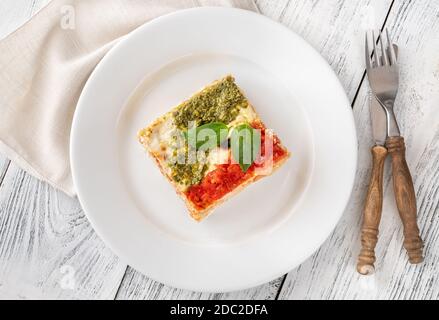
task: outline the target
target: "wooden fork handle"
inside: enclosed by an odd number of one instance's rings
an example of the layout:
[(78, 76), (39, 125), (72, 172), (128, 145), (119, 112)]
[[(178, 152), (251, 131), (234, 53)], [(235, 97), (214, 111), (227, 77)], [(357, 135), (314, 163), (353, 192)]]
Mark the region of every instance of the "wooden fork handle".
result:
[(381, 218), (383, 199), (383, 175), (384, 165), (388, 152), (386, 148), (381, 146), (376, 146), (372, 148), (373, 165), (372, 172), (364, 209), (363, 216), (362, 234), (361, 239), (362, 246), (357, 265), (357, 270), (360, 274), (367, 275), (375, 272), (374, 264), (376, 260), (375, 253), (375, 249), (378, 239), (379, 225)]
[(390, 137), (386, 143), (387, 149), (391, 156), (392, 160), (393, 181), (395, 197), (398, 209), (404, 228), (404, 246), (408, 254), (410, 263), (417, 264), (423, 262), (423, 242), (421, 238), (417, 222), (417, 212), (415, 192), (412, 179), (406, 160), (405, 153), (406, 149), (405, 145), (404, 138), (400, 137)]

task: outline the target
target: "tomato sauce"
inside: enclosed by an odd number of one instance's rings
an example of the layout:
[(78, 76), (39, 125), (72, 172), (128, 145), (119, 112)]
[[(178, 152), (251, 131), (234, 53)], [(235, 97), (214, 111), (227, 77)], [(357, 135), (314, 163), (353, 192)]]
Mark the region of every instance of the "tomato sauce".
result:
[[(257, 168), (262, 168), (266, 163), (264, 159), (272, 157), (269, 155), (265, 155), (265, 141), (268, 137), (266, 137), (266, 130), (262, 123), (256, 122), (251, 124), (253, 128), (261, 130), (261, 158), (250, 166), (247, 172), (243, 172), (238, 164), (233, 163), (223, 164), (217, 165), (215, 170), (208, 173), (203, 179), (200, 184), (192, 186), (187, 190), (185, 194), (188, 200), (199, 210), (205, 209), (215, 202), (231, 192), (244, 182), (253, 177)], [(286, 150), (281, 147), (278, 137), (274, 135), (269, 137), (273, 142), (272, 158), (274, 165), (288, 155), (287, 154)]]

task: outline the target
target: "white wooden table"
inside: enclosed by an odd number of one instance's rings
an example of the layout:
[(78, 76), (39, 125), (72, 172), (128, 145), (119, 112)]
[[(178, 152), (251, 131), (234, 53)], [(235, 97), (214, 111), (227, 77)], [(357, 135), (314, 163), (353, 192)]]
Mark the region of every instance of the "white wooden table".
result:
[[(0, 298), (49, 299), (56, 298), (79, 299), (341, 299), (439, 299), (439, 29), (439, 0), (433, 0), (270, 0), (255, 0), (260, 12), (284, 24), (307, 40), (326, 58), (341, 80), (353, 107), (359, 138), (359, 164), (355, 186), (349, 205), (335, 231), (317, 253), (295, 270), (284, 276), (260, 287), (240, 292), (211, 294), (190, 292), (164, 286), (135, 271), (115, 256), (95, 234), (76, 199), (71, 199), (25, 173), (7, 159), (0, 155)], [(360, 277), (355, 270), (356, 257), (359, 252), (361, 213), (371, 165), (370, 148), (373, 144), (368, 111), (368, 84), (365, 80), (364, 51), (364, 29), (372, 27), (379, 29), (389, 27), (394, 39), (401, 47), (402, 82), (396, 113), (408, 145), (408, 161), (413, 175), (418, 202), (420, 228), (425, 242), (426, 261), (422, 266), (409, 266), (402, 244), (402, 230), (393, 195), (389, 164), (386, 165), (384, 206), (381, 233), (377, 250), (377, 274), (373, 277)], [(4, 37), (22, 24), (49, 0), (0, 0), (0, 38)]]

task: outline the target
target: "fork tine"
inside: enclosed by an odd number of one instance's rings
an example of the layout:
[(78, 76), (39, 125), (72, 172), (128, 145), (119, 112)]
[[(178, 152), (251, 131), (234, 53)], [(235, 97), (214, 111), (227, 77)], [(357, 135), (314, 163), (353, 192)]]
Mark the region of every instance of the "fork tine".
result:
[[(382, 54), (383, 65), (387, 66), (387, 65), (391, 64), (389, 62), (387, 51), (385, 47), (383, 36), (382, 32), (380, 35), (380, 42)], [(390, 43), (389, 47), (391, 45)]]
[(391, 39), (387, 27), (386, 29), (386, 33), (388, 45), (388, 49), (390, 58), (390, 61), (391, 65), (395, 65), (397, 62), (397, 55), (395, 51), (395, 48)]
[(365, 42), (365, 51), (366, 65), (367, 69), (371, 69), (371, 54), (369, 46), (369, 36), (368, 31), (366, 31)]
[(377, 48), (376, 43), (375, 31), (372, 31), (373, 46), (374, 54), (374, 66), (377, 67), (381, 65), (380, 59)]

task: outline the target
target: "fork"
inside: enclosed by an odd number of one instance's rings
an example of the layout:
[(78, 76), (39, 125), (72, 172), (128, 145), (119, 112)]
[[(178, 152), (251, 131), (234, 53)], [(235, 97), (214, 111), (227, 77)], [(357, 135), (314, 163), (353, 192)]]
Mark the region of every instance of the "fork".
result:
[[(373, 51), (370, 50), (368, 33), (366, 36), (366, 61), (367, 73), (373, 94), (385, 112), (386, 120), (386, 139), (381, 161), (387, 156), (386, 148), (392, 159), (393, 181), (395, 197), (400, 217), (402, 221), (404, 230), (404, 246), (408, 254), (410, 263), (417, 264), (423, 261), (422, 249), (423, 243), (420, 237), (417, 222), (417, 212), (415, 192), (411, 175), (405, 157), (406, 148), (404, 139), (401, 135), (394, 112), (394, 105), (398, 93), (399, 79), (399, 71), (396, 48), (391, 41), (387, 28), (385, 32), (387, 46), (383, 34), (379, 35), (380, 51), (377, 45), (375, 34), (372, 32)], [(370, 230), (378, 230), (379, 219), (381, 215), (382, 197), (382, 180), (381, 183), (381, 195), (375, 195), (371, 212), (364, 212), (373, 216), (367, 216), (363, 228), (363, 248), (359, 260), (359, 267), (367, 261), (373, 264), (374, 258), (373, 250), (376, 244), (377, 234), (370, 236)], [(381, 163), (381, 177), (378, 171), (377, 176), (382, 178), (382, 170), (383, 166)]]
[[(366, 34), (366, 65), (370, 86), (375, 96), (384, 109), (387, 115), (387, 137), (400, 137), (400, 130), (396, 120), (393, 107), (397, 96), (399, 83), (399, 68), (397, 62), (396, 46), (392, 44), (387, 28), (386, 30), (386, 36), (388, 45), (387, 49), (384, 43), (382, 34), (380, 34), (379, 39), (381, 50), (381, 58), (379, 55), (375, 33), (376, 32), (372, 32), (373, 48), (373, 52), (370, 51), (369, 46), (369, 37), (367, 32)], [(373, 53), (373, 59), (371, 62), (371, 57)]]

